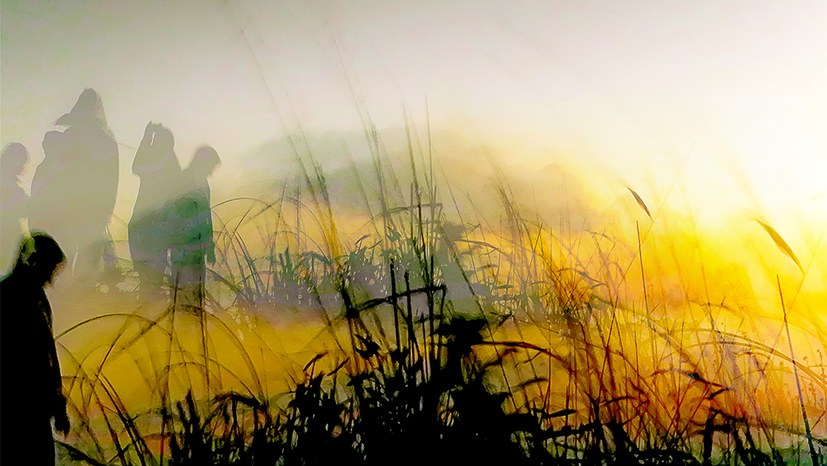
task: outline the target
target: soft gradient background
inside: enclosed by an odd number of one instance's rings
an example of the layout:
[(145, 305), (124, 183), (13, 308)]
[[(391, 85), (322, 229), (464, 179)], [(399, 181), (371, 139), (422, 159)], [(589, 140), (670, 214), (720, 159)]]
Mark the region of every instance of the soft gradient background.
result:
[[(416, 121), (424, 120), (426, 101), (434, 128), (461, 130), (470, 141), (502, 144), (510, 149), (509, 160), (527, 171), (561, 154), (603, 166), (642, 190), (651, 177), (666, 185), (679, 181), (705, 209), (748, 207), (766, 209), (777, 216), (791, 208), (824, 211), (827, 168), (827, 6), (819, 2), (605, 2), (546, 2), (222, 1), (2, 1), (2, 144), (19, 139), (39, 158), (41, 137), (56, 117), (69, 109), (83, 87), (94, 87), (102, 94), (110, 124), (121, 144), (123, 161), (130, 162), (147, 120), (162, 121), (176, 132), (179, 156), (186, 160), (197, 144), (215, 144), (229, 165), (257, 146), (301, 127), (308, 133), (361, 130), (360, 109), (368, 109), (379, 128), (403, 125), (403, 106)], [(123, 199), (134, 195), (126, 182)]]
[[(495, 172), (484, 167), (495, 164), (510, 176), (527, 204), (543, 207), (577, 190), (582, 202), (554, 215), (587, 205), (611, 210), (620, 195), (631, 201), (625, 185), (633, 186), (656, 214), (667, 208), (691, 220), (695, 235), (736, 245), (743, 230), (765, 235), (751, 219), (760, 217), (777, 228), (805, 260), (817, 256), (827, 219), (827, 5), (821, 2), (540, 1), (506, 2), (367, 1), (351, 2), (317, 1), (2, 1), (2, 144), (21, 140), (33, 153), (28, 177), (42, 158), (41, 139), (57, 117), (69, 110), (84, 87), (94, 87), (101, 93), (110, 125), (120, 143), (122, 172), (117, 216), (128, 219), (137, 190), (137, 178), (128, 171), (147, 121), (159, 121), (175, 131), (178, 157), (186, 164), (196, 146), (207, 142), (217, 148), (225, 163), (214, 179), (215, 202), (248, 190), (260, 179), (276, 181), (294, 170), (285, 137), (303, 132), (326, 170), (342, 167), (345, 158), (361, 161), (370, 157), (361, 133), (367, 124), (374, 123), (390, 144), (403, 141), (406, 124), (423, 134), (427, 124), (434, 136), (434, 148), (459, 184), (480, 190)], [(757, 249), (774, 247), (764, 235)], [(756, 255), (747, 248), (737, 254)]]

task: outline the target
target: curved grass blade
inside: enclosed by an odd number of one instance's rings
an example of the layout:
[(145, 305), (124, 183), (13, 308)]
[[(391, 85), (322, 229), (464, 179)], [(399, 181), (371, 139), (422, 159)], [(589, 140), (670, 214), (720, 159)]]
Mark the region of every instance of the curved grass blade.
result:
[(760, 220), (756, 219), (756, 221), (770, 236), (778, 248), (794, 262), (803, 274), (804, 270), (799, 260), (789, 245), (772, 226)]
[(639, 194), (629, 186), (626, 186), (635, 199), (637, 203), (645, 212), (650, 219), (651, 221), (652, 217), (651, 214), (647, 206)]

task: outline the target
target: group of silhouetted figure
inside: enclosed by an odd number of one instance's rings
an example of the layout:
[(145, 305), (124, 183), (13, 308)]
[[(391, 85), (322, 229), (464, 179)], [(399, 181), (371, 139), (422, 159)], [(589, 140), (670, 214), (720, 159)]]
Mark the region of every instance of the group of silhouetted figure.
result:
[[(56, 120), (54, 125), (65, 128), (61, 131), (53, 130), (45, 134), (42, 145), (45, 158), (37, 169), (31, 185), (31, 198), (27, 194), (19, 181), (29, 157), (27, 149), (21, 143), (10, 143), (2, 153), (3, 215), (3, 227), (0, 238), (3, 244), (3, 268), (8, 267), (23, 234), (23, 220), (28, 220), (28, 229), (48, 232), (57, 239), (73, 260), (73, 275), (87, 283), (98, 278), (94, 274), (97, 262), (104, 257), (108, 224), (114, 209), (118, 186), (119, 166), (118, 146), (112, 133), (108, 127), (99, 96), (94, 90), (87, 89), (80, 96), (73, 109)], [(106, 259), (111, 265), (112, 255), (109, 250)]]
[[(188, 167), (182, 170), (174, 151), (174, 139), (171, 131), (162, 125), (149, 122), (132, 165), (133, 173), (139, 176), (141, 181), (132, 216), (128, 224), (129, 248), (133, 266), (139, 278), (139, 295), (142, 300), (155, 300), (161, 297), (165, 288), (171, 289), (173, 299), (177, 306), (197, 312), (203, 311), (204, 287), (207, 263), (215, 263), (215, 250), (208, 178), (221, 161), (213, 147), (203, 146), (196, 151)], [(163, 285), (166, 276), (171, 277), (172, 288)]]
[[(70, 276), (69, 287), (94, 291), (118, 274), (115, 250), (109, 229), (117, 199), (119, 180), (119, 151), (117, 141), (108, 126), (99, 94), (91, 88), (83, 91), (72, 109), (54, 122), (64, 129), (48, 131), (42, 141), (44, 158), (35, 171), (28, 194), (21, 181), (30, 157), (25, 145), (15, 142), (8, 144), (0, 155), (0, 251), (4, 276), (0, 284), (0, 368), (3, 372), (0, 393), (0, 463), (5, 464), (55, 464), (51, 419), (59, 432), (68, 433), (69, 423), (52, 327), (52, 311), (44, 290), (65, 264)], [(206, 264), (216, 261), (208, 179), (220, 162), (217, 152), (207, 145), (197, 149), (188, 167), (182, 168), (175, 153), (173, 133), (161, 124), (148, 123), (131, 169), (141, 182), (127, 231), (130, 256), (138, 280), (137, 295), (142, 303), (166, 301), (176, 308), (201, 314), (204, 309)]]
[[(108, 227), (115, 208), (119, 183), (119, 146), (107, 123), (100, 96), (94, 89), (86, 89), (81, 94), (73, 108), (54, 122), (63, 129), (47, 131), (42, 142), (44, 159), (36, 168), (28, 195), (21, 179), (29, 159), (29, 152), (23, 144), (12, 142), (4, 147), (0, 161), (2, 204), (0, 251), (3, 270), (9, 270), (18, 252), (21, 238), (31, 231), (42, 231), (52, 235), (66, 253), (73, 286), (111, 287), (120, 279), (114, 245)], [(215, 260), (208, 178), (221, 161), (213, 147), (203, 146), (196, 151), (189, 166), (182, 168), (174, 149), (174, 134), (161, 124), (149, 122), (132, 163), (132, 172), (140, 178), (140, 186), (128, 226), (128, 241), (133, 270), (138, 279), (137, 294), (142, 302), (172, 299), (177, 307), (199, 312), (203, 309), (206, 264)]]

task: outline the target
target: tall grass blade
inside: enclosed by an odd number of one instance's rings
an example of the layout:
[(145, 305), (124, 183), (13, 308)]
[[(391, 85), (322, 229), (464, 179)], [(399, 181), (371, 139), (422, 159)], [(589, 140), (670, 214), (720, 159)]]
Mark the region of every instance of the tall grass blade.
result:
[(651, 220), (653, 218), (652, 217), (649, 209), (646, 204), (638, 193), (630, 187), (628, 185), (627, 188), (633, 196), (637, 203), (644, 211)]
[(804, 272), (802, 265), (790, 246), (789, 245), (772, 226), (760, 220), (756, 219), (756, 221), (770, 236), (778, 248), (794, 262), (802, 273)]

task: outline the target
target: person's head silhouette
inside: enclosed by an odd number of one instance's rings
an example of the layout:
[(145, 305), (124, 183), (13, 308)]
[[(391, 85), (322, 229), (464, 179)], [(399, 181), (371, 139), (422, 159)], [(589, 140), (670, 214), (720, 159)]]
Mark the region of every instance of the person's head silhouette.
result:
[(20, 177), (29, 158), (28, 152), (24, 145), (18, 142), (11, 142), (4, 148), (0, 157), (0, 173), (4, 182), (13, 181)]
[(64, 114), (55, 121), (55, 125), (60, 126), (93, 125), (107, 127), (106, 119), (101, 98), (97, 91), (88, 87), (80, 95), (77, 101), (69, 113)]
[(44, 232), (34, 232), (22, 239), (19, 255), (13, 272), (24, 275), (33, 285), (42, 287), (50, 283), (66, 260), (64, 252), (53, 238)]
[(221, 162), (216, 150), (214, 148), (205, 145), (197, 149), (190, 164), (190, 170), (196, 178), (203, 178), (205, 179), (210, 176)]
[(168, 151), (172, 151), (174, 148), (174, 136), (172, 132), (167, 128), (159, 124), (155, 128), (153, 142), (153, 146), (161, 150)]

